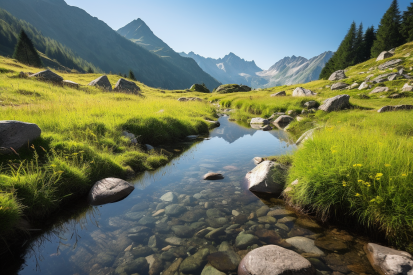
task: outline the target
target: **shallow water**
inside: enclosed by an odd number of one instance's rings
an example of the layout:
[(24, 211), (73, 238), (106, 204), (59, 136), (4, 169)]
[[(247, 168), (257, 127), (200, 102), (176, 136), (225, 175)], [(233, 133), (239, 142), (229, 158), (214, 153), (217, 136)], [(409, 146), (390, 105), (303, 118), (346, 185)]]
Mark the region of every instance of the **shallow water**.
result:
[[(180, 274), (173, 271), (177, 258), (185, 259), (204, 248), (208, 249), (207, 253), (213, 253), (217, 251), (232, 250), (242, 257), (251, 249), (271, 243), (287, 247), (307, 257), (322, 274), (332, 274), (335, 270), (345, 274), (374, 273), (369, 264), (362, 249), (365, 241), (342, 230), (322, 227), (315, 222), (286, 211), (280, 200), (273, 200), (270, 208), (247, 190), (244, 181), (245, 174), (255, 166), (251, 158), (258, 156), (280, 155), (295, 150), (295, 146), (284, 131), (275, 130), (266, 132), (243, 127), (228, 121), (228, 117), (220, 117), (221, 126), (211, 132), (210, 139), (195, 143), (179, 157), (175, 159), (166, 166), (154, 172), (146, 172), (133, 182), (136, 187), (135, 191), (123, 201), (98, 207), (88, 207), (71, 219), (62, 224), (56, 224), (55, 227), (32, 242), (24, 257), (19, 274), (148, 274), (147, 262), (157, 258), (152, 268), (167, 274)], [(202, 176), (208, 172), (219, 172), (225, 175), (225, 180), (215, 181), (203, 181)], [(194, 264), (194, 270), (186, 274), (200, 274), (208, 261), (205, 257)], [(159, 199), (168, 192), (173, 192), (173, 202), (164, 202)], [(177, 144), (176, 151), (182, 150), (188, 144)], [(216, 228), (223, 228), (214, 234), (204, 235)], [(236, 274), (236, 270), (224, 272), (228, 274)]]

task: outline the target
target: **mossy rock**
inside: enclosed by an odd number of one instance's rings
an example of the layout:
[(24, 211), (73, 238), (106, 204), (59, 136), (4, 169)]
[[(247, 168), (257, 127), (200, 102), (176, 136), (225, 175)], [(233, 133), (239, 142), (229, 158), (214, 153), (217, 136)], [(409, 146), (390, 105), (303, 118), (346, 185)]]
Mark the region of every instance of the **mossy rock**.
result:
[(193, 91), (206, 93), (210, 93), (210, 90), (204, 85), (206, 84), (193, 84), (190, 89), (190, 91)]
[(216, 93), (223, 94), (237, 92), (247, 92), (251, 91), (251, 88), (245, 85), (231, 84), (226, 84), (219, 86), (215, 91)]

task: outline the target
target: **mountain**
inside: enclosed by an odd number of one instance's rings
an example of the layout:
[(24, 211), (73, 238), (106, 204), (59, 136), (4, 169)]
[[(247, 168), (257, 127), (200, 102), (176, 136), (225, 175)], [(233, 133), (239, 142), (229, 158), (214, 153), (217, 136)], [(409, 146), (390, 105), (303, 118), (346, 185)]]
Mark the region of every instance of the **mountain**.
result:
[(199, 83), (197, 84), (205, 83), (210, 90), (212, 90), (221, 84), (198, 66), (198, 64), (191, 58), (182, 57), (154, 34), (144, 21), (139, 18), (133, 21), (117, 31), (121, 35), (160, 57), (162, 59), (169, 62), (183, 71), (192, 76), (193, 76), (194, 80), (192, 84)]
[(211, 90), (220, 84), (216, 80), (205, 81), (173, 64), (153, 53), (121, 36), (102, 21), (90, 15), (82, 9), (67, 5), (64, 0), (0, 0), (0, 7), (8, 11), (17, 18), (27, 21), (46, 36), (51, 38), (66, 46), (83, 59), (94, 64), (105, 72), (122, 73), (127, 73), (130, 69), (134, 72), (136, 79), (150, 86), (168, 89), (182, 89), (189, 88), (192, 84), (204, 81)]
[(206, 58), (196, 54), (194, 52), (190, 52), (187, 54), (182, 52), (180, 55), (185, 57), (189, 57), (195, 60), (198, 65), (206, 72), (216, 79), (224, 84), (242, 84), (247, 85), (253, 87), (257, 87), (266, 84), (267, 81), (256, 75), (257, 72), (263, 71), (256, 65), (254, 61), (247, 61), (239, 57), (233, 53), (228, 54), (223, 58), (216, 59), (210, 58)]
[(261, 87), (269, 87), (302, 83), (306, 83), (318, 79), (321, 71), (327, 62), (332, 56), (334, 52), (328, 51), (323, 53), (318, 56), (314, 57), (309, 60), (303, 57), (298, 57), (294, 56), (290, 57), (286, 57), (277, 62), (266, 71), (258, 72), (257, 75), (267, 80), (267, 84), (266, 84)]

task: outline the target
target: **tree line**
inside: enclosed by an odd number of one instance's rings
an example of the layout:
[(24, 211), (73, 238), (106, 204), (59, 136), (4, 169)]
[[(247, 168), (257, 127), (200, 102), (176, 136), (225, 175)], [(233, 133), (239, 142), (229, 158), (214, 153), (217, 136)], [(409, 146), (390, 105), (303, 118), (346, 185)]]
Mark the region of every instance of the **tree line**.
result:
[(320, 74), (320, 79), (327, 79), (334, 72), (338, 70), (343, 70), (348, 67), (368, 60), (371, 58), (375, 58), (383, 51), (387, 51), (408, 42), (413, 41), (413, 3), (411, 3), (407, 10), (401, 16), (397, 0), (393, 0), (389, 8), (383, 16), (377, 30), (372, 26), (363, 31), (363, 27), (362, 23), (357, 27), (355, 22), (352, 23), (348, 32), (340, 44), (337, 50), (332, 57), (326, 64)]

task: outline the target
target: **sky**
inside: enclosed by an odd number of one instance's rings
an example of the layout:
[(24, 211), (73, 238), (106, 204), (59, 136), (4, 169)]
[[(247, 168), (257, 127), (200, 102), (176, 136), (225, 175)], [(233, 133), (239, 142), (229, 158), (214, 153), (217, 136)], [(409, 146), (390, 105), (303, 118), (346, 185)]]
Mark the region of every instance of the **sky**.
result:
[[(265, 70), (284, 57), (293, 55), (311, 58), (327, 51), (335, 51), (346, 34), (352, 22), (363, 23), (364, 27), (373, 26), (378, 27), (381, 18), (391, 4), (391, 0), (348, 0), (344, 1), (330, 0), (206, 0), (117, 0), (114, 4), (113, 0), (65, 0), (67, 4), (83, 9), (91, 15), (98, 18), (115, 30), (119, 29), (137, 18), (141, 18), (151, 29), (155, 34), (177, 52), (193, 52), (205, 57), (220, 58), (231, 52), (248, 61), (254, 60), (259, 67)], [(412, 0), (398, 0), (400, 11), (406, 10)]]

